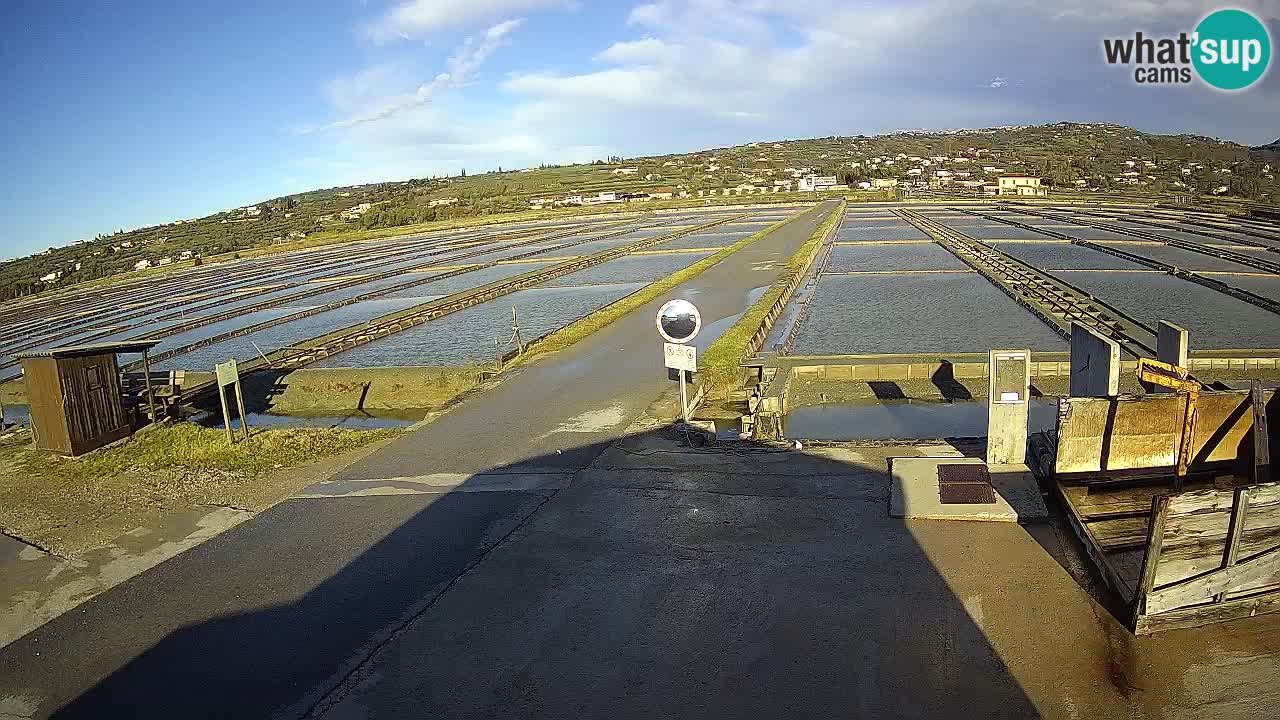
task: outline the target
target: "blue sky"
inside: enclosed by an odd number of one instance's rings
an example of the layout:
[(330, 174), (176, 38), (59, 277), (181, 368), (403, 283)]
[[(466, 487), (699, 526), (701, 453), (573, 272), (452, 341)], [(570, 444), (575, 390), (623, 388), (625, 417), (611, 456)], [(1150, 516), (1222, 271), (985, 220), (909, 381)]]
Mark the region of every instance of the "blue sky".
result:
[[(1201, 87), (1137, 87), (1127, 72), (1102, 63), (1100, 38), (1188, 29), (1215, 4), (1185, 0), (950, 0), (868, 3), (809, 0), (706, 0), (608, 3), (567, 0), (286, 0), (205, 3), (12, 0), (7, 4), (0, 68), (10, 100), (2, 117), (4, 171), (0, 208), (9, 219), (0, 235), (0, 257), (16, 256), (103, 232), (197, 216), (279, 195), (322, 187), (486, 169), (691, 150), (768, 139), (1073, 120), (1119, 122), (1154, 131), (1199, 133), (1255, 144), (1280, 137), (1280, 75), (1271, 71), (1260, 86), (1226, 95)], [(1234, 4), (1266, 18), (1276, 38), (1280, 0)]]

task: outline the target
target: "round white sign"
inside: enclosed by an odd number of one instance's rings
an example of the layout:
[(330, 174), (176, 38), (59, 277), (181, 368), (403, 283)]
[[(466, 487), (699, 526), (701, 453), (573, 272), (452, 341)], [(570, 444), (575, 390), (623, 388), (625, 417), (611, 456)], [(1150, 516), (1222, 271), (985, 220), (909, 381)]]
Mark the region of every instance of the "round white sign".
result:
[(659, 334), (666, 340), (673, 343), (685, 343), (693, 339), (699, 331), (701, 326), (701, 318), (698, 309), (687, 300), (677, 299), (665, 303), (657, 313), (656, 323)]

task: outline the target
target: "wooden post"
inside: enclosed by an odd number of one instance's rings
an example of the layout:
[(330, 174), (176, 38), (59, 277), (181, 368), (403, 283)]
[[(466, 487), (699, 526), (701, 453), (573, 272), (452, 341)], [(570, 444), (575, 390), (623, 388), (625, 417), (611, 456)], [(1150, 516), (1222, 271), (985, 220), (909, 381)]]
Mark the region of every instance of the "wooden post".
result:
[(226, 399), (226, 390), (225, 386), (219, 385), (218, 389), (224, 422), (224, 427), (228, 444), (229, 446), (234, 444), (234, 438), (232, 430), (230, 426), (231, 421), (228, 407)]
[(1269, 432), (1261, 380), (1251, 380), (1251, 397), (1253, 416), (1253, 432), (1254, 458), (1252, 479), (1255, 484), (1270, 482)]
[(236, 398), (242, 424), (243, 435), (246, 440), (249, 438), (249, 426), (241, 389), (241, 383), (238, 377), (234, 385)]
[(156, 422), (156, 416), (155, 407), (150, 375), (149, 354), (144, 348), (143, 353), (143, 359), (144, 379), (146, 396), (148, 404), (148, 417), (152, 423)]
[(1185, 406), (1184, 419), (1178, 449), (1176, 472), (1173, 488), (1174, 493), (1182, 491), (1192, 458), (1194, 434), (1197, 419), (1198, 389), (1192, 389), (1187, 394)]
[(1153, 498), (1146, 548), (1143, 558), (1140, 578), (1134, 594), (1132, 606), (1131, 629), (1136, 628), (1140, 617), (1145, 613), (1147, 596), (1153, 588), (1162, 548), (1163, 536), (1171, 498), (1168, 494)]
[[(1238, 553), (1240, 538), (1246, 521), (1249, 503), (1249, 487), (1237, 489), (1233, 501), (1228, 534), (1226, 541), (1221, 569), (1235, 565)], [(1224, 602), (1226, 595), (1225, 591), (1215, 595), (1214, 600), (1215, 604)]]

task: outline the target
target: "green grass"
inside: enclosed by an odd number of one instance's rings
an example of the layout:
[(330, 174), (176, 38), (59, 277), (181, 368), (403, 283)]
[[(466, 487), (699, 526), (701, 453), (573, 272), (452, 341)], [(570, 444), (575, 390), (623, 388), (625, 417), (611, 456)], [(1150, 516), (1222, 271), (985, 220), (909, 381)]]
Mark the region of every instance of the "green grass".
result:
[(709, 393), (722, 393), (732, 388), (737, 379), (741, 362), (745, 358), (751, 338), (761, 326), (769, 310), (783, 294), (789, 282), (797, 275), (804, 272), (807, 259), (828, 232), (840, 222), (845, 206), (843, 202), (827, 219), (818, 226), (810, 237), (791, 257), (785, 270), (758, 301), (751, 306), (738, 321), (710, 345), (699, 360), (699, 371), (702, 375), (702, 383)]
[(807, 214), (801, 212), (761, 230), (700, 260), (685, 268), (645, 287), (530, 344), (527, 352), (508, 367), (513, 367), (545, 354), (565, 349), (665, 294), (676, 287), (701, 274), (736, 252)]
[(239, 435), (235, 444), (228, 447), (224, 430), (207, 428), (190, 423), (179, 423), (139, 434), (127, 443), (90, 454), (78, 459), (53, 461), (51, 468), (85, 477), (104, 477), (130, 472), (183, 471), (216, 471), (255, 477), (282, 467), (291, 467), (359, 447), (368, 443), (396, 436), (399, 429), (357, 430), (341, 428), (294, 428), (251, 431), (251, 436), (246, 441)]
[(73, 459), (34, 449), (28, 440), (12, 441), (0, 447), (0, 529), (69, 557), (100, 547), (132, 529), (163, 521), (165, 514), (188, 512), (194, 507), (224, 505), (242, 508), (262, 509), (322, 476), (312, 463), (400, 434), (400, 429), (374, 430), (311, 428), (254, 431), (250, 438), (227, 447), (224, 431), (181, 423), (141, 432), (124, 443)]

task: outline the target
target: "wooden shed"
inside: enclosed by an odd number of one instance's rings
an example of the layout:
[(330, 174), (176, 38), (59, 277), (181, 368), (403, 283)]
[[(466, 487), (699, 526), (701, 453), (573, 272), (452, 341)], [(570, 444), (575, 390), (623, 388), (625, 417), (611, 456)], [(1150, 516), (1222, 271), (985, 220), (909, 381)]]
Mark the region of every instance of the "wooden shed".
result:
[(58, 347), (15, 355), (22, 363), (35, 445), (40, 448), (71, 456), (81, 455), (132, 434), (132, 425), (124, 404), (117, 353), (146, 353), (159, 341), (125, 341), (121, 342)]

